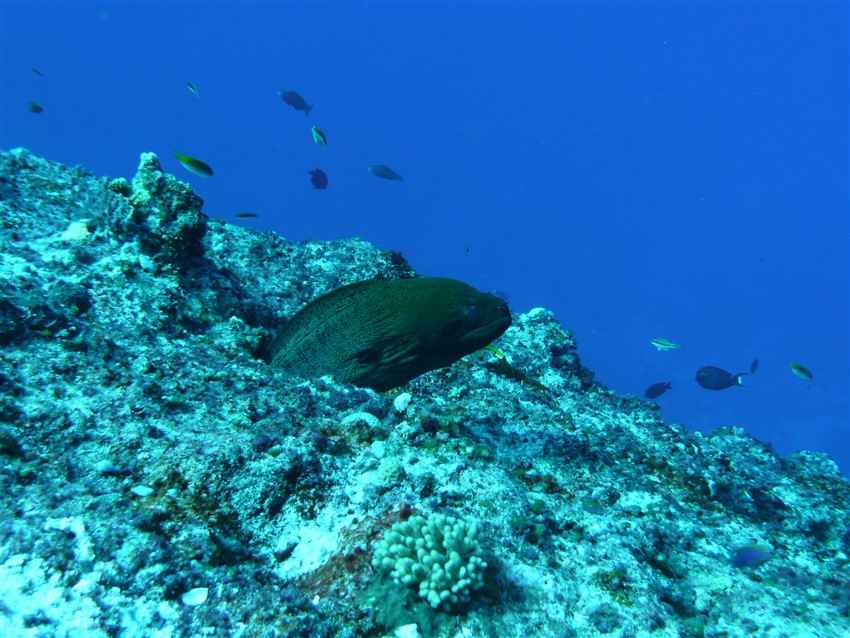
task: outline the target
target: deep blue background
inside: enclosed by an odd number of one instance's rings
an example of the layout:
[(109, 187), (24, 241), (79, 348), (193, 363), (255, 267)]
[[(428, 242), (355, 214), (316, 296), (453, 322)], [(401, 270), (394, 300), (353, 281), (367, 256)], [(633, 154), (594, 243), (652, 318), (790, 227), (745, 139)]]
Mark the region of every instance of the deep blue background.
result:
[[(166, 168), (194, 184), (211, 216), (229, 219), (240, 209), (261, 214), (251, 225), (295, 239), (361, 236), (385, 248), (400, 249), (422, 273), (453, 276), (508, 295), (515, 311), (546, 305), (578, 336), (581, 355), (602, 382), (624, 393), (640, 393), (652, 382), (671, 379), (674, 389), (660, 399), (666, 418), (706, 431), (718, 425), (740, 425), (785, 453), (801, 448), (825, 450), (850, 472), (850, 261), (848, 257), (848, 11), (845, 3), (634, 3), (517, 7), (478, 4), (447, 8), (330, 5), (324, 9), (185, 4), (181, 7), (107, 8), (112, 3), (5, 3), (0, 6), (1, 148), (24, 146), (49, 158), (104, 174), (132, 177), (140, 151), (157, 151)], [(746, 387), (711, 393), (694, 385), (694, 370), (705, 363), (743, 371), (757, 355), (763, 365)], [(172, 157), (176, 149), (207, 160), (217, 173), (209, 180), (186, 173)], [(310, 118), (285, 106), (275, 93), (294, 88), (316, 106)], [(388, 163), (405, 177), (403, 184), (378, 180), (365, 169), (376, 162)], [(318, 165), (329, 173), (331, 184), (326, 192), (312, 191), (306, 171)], [(684, 344), (678, 352), (658, 353), (648, 343), (660, 335)], [(790, 374), (788, 361), (799, 360), (814, 370), (811, 384)], [(308, 132), (314, 122), (327, 131), (329, 147), (315, 147)], [(46, 107), (40, 116), (26, 111), (33, 98)], [(190, 80), (200, 85), (200, 100), (185, 89)]]

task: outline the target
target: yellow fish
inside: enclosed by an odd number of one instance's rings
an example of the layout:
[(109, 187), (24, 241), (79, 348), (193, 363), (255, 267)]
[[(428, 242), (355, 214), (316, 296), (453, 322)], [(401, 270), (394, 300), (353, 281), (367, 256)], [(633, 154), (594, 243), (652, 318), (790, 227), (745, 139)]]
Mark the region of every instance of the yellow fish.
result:
[(184, 168), (198, 175), (208, 177), (213, 175), (213, 169), (207, 164), (199, 159), (176, 152), (175, 156)]

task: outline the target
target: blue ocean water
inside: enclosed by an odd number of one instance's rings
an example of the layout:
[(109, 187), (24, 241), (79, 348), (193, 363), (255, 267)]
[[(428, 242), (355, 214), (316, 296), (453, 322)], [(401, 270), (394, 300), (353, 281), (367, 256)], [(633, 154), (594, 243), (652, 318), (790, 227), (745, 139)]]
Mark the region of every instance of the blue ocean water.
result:
[[(850, 224), (848, 220), (848, 10), (846, 2), (742, 3), (371, 3), (276, 7), (260, 3), (167, 3), (5, 2), (0, 5), (1, 148), (23, 146), (52, 160), (84, 166), (97, 174), (132, 176), (141, 151), (156, 151), (166, 168), (192, 183), (210, 215), (298, 239), (332, 239), (355, 235), (402, 252), (421, 273), (455, 277), (508, 296), (514, 312), (545, 305), (578, 337), (581, 357), (603, 383), (624, 394), (640, 395), (652, 382), (671, 381), (673, 388), (658, 399), (666, 418), (706, 432), (719, 425), (738, 425), (785, 453), (802, 448), (825, 451), (850, 473)], [(745, 372), (755, 356), (762, 365), (741, 387), (712, 393), (694, 383), (695, 370), (704, 364)], [(189, 174), (173, 159), (176, 150), (201, 158), (216, 170), (210, 179)], [(282, 103), (280, 90), (297, 90), (314, 108), (308, 117)], [(379, 180), (366, 170), (374, 163), (386, 163), (404, 177), (403, 183)], [(327, 191), (313, 190), (307, 172), (318, 167), (330, 176)], [(660, 335), (683, 345), (679, 350), (658, 353), (649, 342)], [(811, 382), (792, 375), (790, 361), (799, 361), (813, 371)], [(312, 124), (326, 131), (328, 146), (316, 146), (309, 135)], [(256, 212), (257, 219), (236, 219), (238, 211)], [(33, 99), (45, 110), (29, 112)]]

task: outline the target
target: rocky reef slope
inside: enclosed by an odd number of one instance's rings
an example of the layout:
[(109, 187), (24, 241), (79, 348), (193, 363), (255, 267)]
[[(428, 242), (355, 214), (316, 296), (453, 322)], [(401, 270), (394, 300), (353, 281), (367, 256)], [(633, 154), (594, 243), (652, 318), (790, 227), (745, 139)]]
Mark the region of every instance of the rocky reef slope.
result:
[(578, 359), (575, 342), (548, 311), (538, 308), (518, 317), (496, 346), (415, 380), (399, 390), (381, 394), (326, 379), (301, 379), (268, 367), (265, 350), (277, 323), (323, 292), (363, 278), (414, 276), (402, 257), (357, 240), (299, 243), (210, 219), (188, 186), (162, 171), (154, 154), (144, 154), (132, 183), (69, 169), (17, 149), (0, 156), (0, 636), (236, 636), (373, 637), (389, 636), (596, 637), (848, 636), (850, 627), (850, 487), (824, 455), (805, 452), (782, 458), (734, 427), (706, 436), (663, 422), (652, 403), (620, 397), (597, 384)]

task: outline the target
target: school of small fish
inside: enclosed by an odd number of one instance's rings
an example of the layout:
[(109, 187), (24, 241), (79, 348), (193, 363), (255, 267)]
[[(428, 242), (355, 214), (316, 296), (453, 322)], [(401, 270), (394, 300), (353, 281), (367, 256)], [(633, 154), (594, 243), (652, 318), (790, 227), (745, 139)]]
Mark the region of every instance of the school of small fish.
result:
[[(701, 388), (718, 391), (743, 385), (745, 376), (755, 374), (759, 368), (759, 358), (752, 361), (748, 372), (733, 373), (716, 366), (702, 366), (696, 371), (695, 380)], [(213, 167), (202, 160), (175, 150), (175, 158), (188, 171), (198, 176), (209, 177), (214, 175)], [(284, 104), (309, 117), (314, 107), (296, 91), (288, 89), (277, 92)], [(367, 167), (373, 176), (390, 181), (403, 181), (402, 176), (386, 164), (374, 164)], [(326, 190), (329, 184), (328, 174), (322, 169), (317, 167), (307, 172), (310, 178), (310, 182), (315, 190)], [(655, 382), (647, 387), (644, 393), (645, 397), (652, 400), (657, 399), (672, 389), (672, 381)], [(653, 337), (649, 343), (659, 352), (667, 352), (681, 349), (682, 345), (664, 337)], [(813, 381), (814, 375), (809, 368), (799, 362), (793, 361), (789, 363), (789, 370), (797, 377), (805, 381)], [(310, 136), (317, 146), (328, 147), (328, 138), (324, 130), (313, 124), (310, 128)], [(200, 87), (195, 82), (187, 81), (186, 86), (188, 92), (195, 98), (201, 99)], [(28, 106), (29, 113), (40, 114), (45, 108), (38, 101), (29, 101)], [(236, 212), (235, 216), (241, 219), (256, 218), (259, 214), (252, 212)], [(44, 73), (36, 67), (32, 67), (33, 74), (39, 77), (45, 77)], [(468, 244), (465, 250), (469, 252)]]
[[(702, 388), (715, 391), (723, 390), (744, 385), (744, 377), (755, 374), (760, 366), (759, 358), (754, 358), (750, 364), (748, 372), (739, 372), (733, 373), (716, 366), (702, 366), (696, 372), (695, 381)], [(657, 382), (648, 386), (644, 392), (645, 397), (652, 400), (657, 399), (673, 387), (671, 382)], [(797, 362), (790, 362), (789, 367), (794, 375), (806, 381), (812, 381), (814, 376), (810, 369)], [(649, 342), (659, 351), (678, 350), (681, 346), (665, 338), (656, 337)]]
[[(179, 163), (187, 170), (199, 176), (209, 177), (215, 173), (210, 165), (201, 159), (179, 152), (175, 152), (175, 156)], [(283, 102), (294, 110), (300, 112), (309, 117), (314, 105), (309, 104), (304, 97), (294, 90), (282, 90), (277, 93)], [(376, 164), (368, 166), (368, 171), (374, 176), (391, 181), (403, 181), (402, 177), (390, 167), (384, 164)], [(329, 184), (328, 174), (322, 169), (318, 167), (308, 171), (310, 182), (315, 190), (326, 190)], [(313, 124), (310, 128), (310, 134), (313, 141), (316, 145), (324, 147), (328, 146), (328, 137), (324, 130)], [(200, 99), (201, 95), (199, 84), (189, 80), (186, 84), (187, 91), (194, 97)], [(43, 109), (39, 103), (30, 102), (30, 111), (34, 113), (40, 113)], [(259, 217), (256, 213), (242, 213), (236, 213), (236, 217), (242, 219)], [(44, 75), (34, 67), (33, 72), (40, 76)]]
[[(196, 175), (203, 177), (211, 177), (215, 174), (212, 166), (202, 159), (176, 150), (173, 155), (183, 168)], [(277, 93), (283, 103), (295, 110), (309, 117), (314, 107), (304, 97), (294, 90), (282, 90)], [(375, 164), (368, 166), (368, 171), (373, 175), (384, 180), (395, 181), (403, 181), (402, 177), (390, 167), (384, 164)], [(315, 190), (324, 190), (328, 188), (329, 182), (328, 174), (321, 168), (316, 167), (308, 172), (310, 182)], [(310, 128), (310, 134), (313, 141), (316, 145), (324, 147), (328, 146), (328, 137), (324, 130), (313, 124)], [(187, 92), (194, 98), (200, 100), (201, 96), (200, 86), (195, 81), (187, 81), (185, 85)], [(40, 102), (33, 100), (28, 103), (29, 113), (40, 114), (44, 112), (44, 107)], [(254, 218), (258, 217), (258, 213), (248, 212), (239, 212), (234, 215), (240, 219)], [(32, 74), (44, 78), (46, 74), (36, 67), (31, 67)]]

